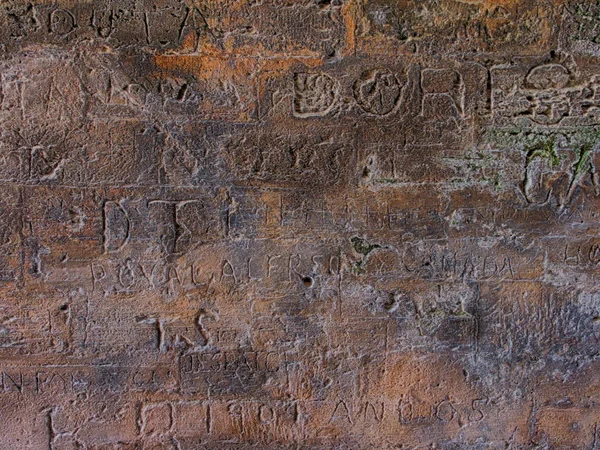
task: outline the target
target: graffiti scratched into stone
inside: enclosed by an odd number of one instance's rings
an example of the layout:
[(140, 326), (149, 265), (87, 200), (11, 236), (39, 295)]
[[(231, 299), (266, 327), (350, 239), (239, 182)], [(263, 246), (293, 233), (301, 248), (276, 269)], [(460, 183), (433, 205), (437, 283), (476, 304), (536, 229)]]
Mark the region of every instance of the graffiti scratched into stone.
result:
[(600, 450), (600, 2), (593, 0), (160, 0), (0, 0), (0, 450), (376, 449), (381, 450)]

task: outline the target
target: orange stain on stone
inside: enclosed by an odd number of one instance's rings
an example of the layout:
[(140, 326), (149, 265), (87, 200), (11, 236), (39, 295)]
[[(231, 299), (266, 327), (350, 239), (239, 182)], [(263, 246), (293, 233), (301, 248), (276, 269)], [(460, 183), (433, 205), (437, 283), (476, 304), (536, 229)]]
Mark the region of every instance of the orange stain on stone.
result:
[[(196, 79), (206, 81), (226, 80), (231, 81), (235, 80), (248, 82), (263, 74), (267, 73), (272, 76), (281, 76), (289, 72), (290, 68), (300, 63), (307, 67), (316, 67), (323, 63), (322, 59), (309, 50), (295, 51), (293, 56), (270, 52), (259, 46), (252, 47), (246, 46), (235, 48), (231, 45), (225, 44), (224, 48), (220, 48), (212, 43), (206, 41), (201, 43), (197, 51), (190, 53), (175, 53), (171, 52), (154, 56), (153, 61), (155, 66), (159, 71), (193, 75)], [(194, 45), (194, 37), (190, 33), (184, 40), (181, 51), (189, 51)]]

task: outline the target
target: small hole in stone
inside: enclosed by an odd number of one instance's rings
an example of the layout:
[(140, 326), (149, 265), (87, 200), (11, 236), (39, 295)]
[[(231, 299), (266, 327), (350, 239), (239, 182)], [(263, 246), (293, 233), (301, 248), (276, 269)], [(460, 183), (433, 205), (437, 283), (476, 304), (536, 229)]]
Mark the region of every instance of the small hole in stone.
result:
[(68, 310), (68, 304), (64, 304), (59, 307), (59, 308), (61, 311), (65, 311)]
[(312, 287), (314, 282), (312, 278), (312, 277), (307, 276), (302, 279), (304, 285), (308, 287)]
[(387, 311), (391, 311), (396, 309), (397, 307), (397, 303), (393, 295), (391, 295), (385, 302), (383, 306)]

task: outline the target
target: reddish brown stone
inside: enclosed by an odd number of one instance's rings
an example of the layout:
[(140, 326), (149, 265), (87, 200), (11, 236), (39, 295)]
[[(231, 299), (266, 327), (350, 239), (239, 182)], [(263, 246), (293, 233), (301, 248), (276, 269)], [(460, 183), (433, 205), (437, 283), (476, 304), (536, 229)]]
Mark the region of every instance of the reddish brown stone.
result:
[(600, 173), (600, 5), (587, 0), (159, 0), (37, 0), (0, 2), (0, 186), (0, 449), (64, 450), (203, 449), (600, 449), (600, 407), (597, 351), (600, 338)]

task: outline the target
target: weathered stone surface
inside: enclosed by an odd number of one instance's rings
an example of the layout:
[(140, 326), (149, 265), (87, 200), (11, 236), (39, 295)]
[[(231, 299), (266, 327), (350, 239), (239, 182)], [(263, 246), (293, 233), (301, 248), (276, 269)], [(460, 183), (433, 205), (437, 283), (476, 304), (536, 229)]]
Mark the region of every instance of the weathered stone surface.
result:
[(594, 0), (2, 0), (0, 12), (0, 449), (66, 450), (201, 449), (600, 449), (600, 288), (600, 3)]

